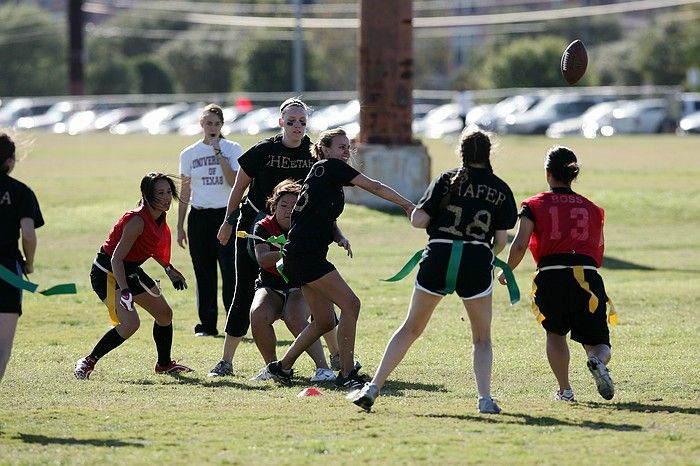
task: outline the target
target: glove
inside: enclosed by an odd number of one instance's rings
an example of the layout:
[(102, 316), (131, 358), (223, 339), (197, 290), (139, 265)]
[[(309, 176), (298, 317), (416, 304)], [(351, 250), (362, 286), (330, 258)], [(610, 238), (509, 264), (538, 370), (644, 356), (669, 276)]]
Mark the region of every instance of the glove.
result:
[(180, 290), (186, 289), (187, 287), (186, 281), (183, 275), (176, 269), (170, 264), (164, 269), (168, 277), (171, 281), (175, 289)]
[(134, 311), (133, 302), (133, 296), (131, 291), (127, 288), (121, 290), (119, 302), (126, 310), (130, 311)]

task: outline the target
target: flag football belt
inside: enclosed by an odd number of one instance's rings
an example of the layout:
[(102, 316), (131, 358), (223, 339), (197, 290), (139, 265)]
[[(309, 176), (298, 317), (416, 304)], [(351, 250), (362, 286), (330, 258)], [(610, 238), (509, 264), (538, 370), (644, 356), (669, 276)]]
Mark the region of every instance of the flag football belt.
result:
[[(537, 274), (542, 271), (572, 269), (574, 277), (581, 288), (589, 294), (588, 309), (590, 313), (595, 313), (599, 304), (599, 300), (597, 296), (591, 292), (589, 283), (586, 280), (584, 270), (592, 270), (597, 271), (597, 267), (586, 265), (578, 265), (574, 266), (560, 265), (555, 265), (538, 268), (533, 276), (531, 298), (531, 303), (532, 311), (539, 324), (546, 318), (540, 311), (534, 299), (537, 288), (535, 281)], [(617, 313), (611, 300), (608, 296), (607, 303), (610, 309), (607, 320), (610, 325), (617, 326)]]
[[(471, 244), (480, 245), (490, 249), (490, 245), (484, 242), (478, 241), (468, 241), (444, 239), (431, 239), (428, 243), (447, 243), (451, 244), (450, 255), (446, 271), (445, 286), (441, 293), (449, 294), (455, 291), (459, 269), (461, 261), (464, 243)], [(492, 264), (495, 267), (501, 268), (507, 280), (507, 287), (511, 304), (517, 303), (520, 298), (520, 293), (511, 268), (504, 262), (494, 256)], [(397, 274), (381, 281), (393, 282), (398, 281), (406, 277), (411, 271), (420, 261), (424, 252), (424, 248), (415, 252), (413, 255)]]
[[(2, 265), (0, 265), (0, 279), (19, 289), (35, 293), (39, 285), (23, 279), (18, 275)], [(45, 296), (64, 294), (76, 294), (77, 292), (75, 283), (67, 283), (54, 286), (37, 292)]]
[[(97, 259), (94, 259), (93, 264), (107, 275), (106, 286), (107, 297), (106, 298), (106, 305), (108, 309), (110, 319), (113, 325), (116, 326), (120, 323), (116, 309), (116, 293), (117, 283), (113, 273), (98, 263)], [(161, 297), (159, 280), (155, 282), (158, 289), (158, 293), (153, 293), (139, 278), (138, 280), (140, 285), (148, 294), (154, 297)]]

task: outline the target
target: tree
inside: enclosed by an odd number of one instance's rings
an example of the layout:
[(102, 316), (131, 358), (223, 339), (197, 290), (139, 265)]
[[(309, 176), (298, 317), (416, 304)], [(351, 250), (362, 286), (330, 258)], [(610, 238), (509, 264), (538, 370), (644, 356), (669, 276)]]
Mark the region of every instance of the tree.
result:
[(561, 55), (567, 44), (565, 39), (552, 36), (538, 36), (540, 37), (518, 39), (508, 44), (486, 59), (484, 66), (484, 72), (493, 87), (499, 88), (522, 87), (554, 87), (561, 86), (564, 81), (561, 76), (559, 67)]
[(67, 93), (67, 51), (64, 28), (52, 21), (47, 13), (33, 6), (13, 5), (0, 6), (0, 56), (2, 60), (0, 67), (0, 95), (13, 96), (59, 95)]
[(139, 92), (140, 88), (139, 76), (134, 65), (122, 57), (117, 56), (109, 60), (99, 60), (88, 65), (86, 72), (86, 86), (88, 94), (126, 94)]
[[(236, 70), (234, 75), (236, 83), (234, 90), (243, 89), (249, 91), (272, 91), (283, 92), (293, 89), (292, 62), (292, 41), (256, 40), (250, 40), (241, 51), (242, 63)], [(327, 62), (324, 66), (318, 66), (310, 47), (305, 47), (304, 53), (305, 73), (305, 89), (310, 90), (318, 89), (318, 81), (313, 70), (336, 66)]]
[(145, 94), (152, 93), (160, 93), (169, 94), (174, 92), (172, 79), (162, 64), (158, 61), (150, 57), (141, 56), (131, 61), (139, 76), (140, 86), (140, 92)]
[[(231, 77), (232, 69), (237, 62), (237, 43), (233, 40), (228, 42), (218, 41), (204, 41), (197, 37), (188, 37), (187, 33), (183, 33), (163, 46), (158, 50), (157, 57), (164, 62), (174, 82), (176, 91), (189, 93), (204, 92), (229, 92), (232, 86)], [(216, 34), (216, 32), (208, 30), (210, 34)]]
[[(635, 57), (636, 68), (646, 83), (660, 85), (680, 85), (685, 80), (687, 70), (691, 67), (693, 58), (691, 53), (688, 49), (693, 43), (693, 37), (697, 42), (698, 30), (698, 21), (691, 22), (689, 28), (686, 23), (674, 21), (642, 32), (637, 40), (638, 48)], [(695, 55), (695, 65), (699, 59)]]

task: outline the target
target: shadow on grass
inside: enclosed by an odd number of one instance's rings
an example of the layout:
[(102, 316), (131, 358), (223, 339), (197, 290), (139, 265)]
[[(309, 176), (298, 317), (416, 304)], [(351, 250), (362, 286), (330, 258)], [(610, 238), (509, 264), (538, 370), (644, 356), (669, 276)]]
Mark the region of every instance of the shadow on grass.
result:
[(594, 430), (637, 431), (642, 431), (642, 426), (634, 424), (617, 424), (599, 421), (591, 421), (585, 420), (578, 422), (546, 416), (536, 416), (520, 413), (502, 413), (498, 415), (470, 415), (448, 414), (435, 414), (421, 415), (424, 417), (445, 418), (449, 418), (496, 424), (532, 425), (537, 426), (566, 426), (584, 428)]
[(431, 392), (439, 392), (444, 393), (448, 392), (444, 385), (399, 381), (389, 381), (382, 389), (382, 396), (403, 396), (403, 390), (417, 390)]
[(613, 270), (635, 270), (644, 271), (667, 272), (700, 273), (700, 270), (694, 269), (670, 268), (657, 268), (626, 261), (607, 256), (604, 256), (602, 264), (602, 268)]
[(601, 408), (617, 410), (622, 410), (645, 413), (678, 413), (694, 415), (700, 415), (700, 408), (693, 408), (664, 405), (645, 404), (636, 402), (616, 403), (592, 402), (580, 402), (577, 404), (593, 408)]
[[(187, 385), (197, 385), (205, 387), (222, 387), (235, 388), (243, 390), (256, 391), (267, 391), (274, 387), (270, 384), (260, 385), (252, 385), (237, 381), (230, 377), (223, 377), (209, 378), (206, 380), (196, 377), (179, 374), (164, 374), (177, 382), (178, 384)], [(150, 386), (163, 384), (157, 381), (145, 379), (133, 380), (124, 381), (125, 384)]]
[(143, 448), (144, 444), (137, 442), (131, 442), (113, 439), (80, 439), (69, 437), (50, 437), (42, 435), (26, 434), (19, 433), (15, 438), (20, 440), (25, 443), (45, 445), (85, 445), (99, 447), (136, 447)]

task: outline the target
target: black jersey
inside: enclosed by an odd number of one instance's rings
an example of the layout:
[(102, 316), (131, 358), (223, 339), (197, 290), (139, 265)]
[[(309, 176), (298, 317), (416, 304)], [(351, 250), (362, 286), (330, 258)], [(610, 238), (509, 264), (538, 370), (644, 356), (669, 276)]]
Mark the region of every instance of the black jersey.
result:
[(18, 260), (22, 258), (18, 244), (21, 226), (20, 222), (21, 218), (33, 218), (35, 228), (39, 228), (45, 223), (35, 194), (27, 185), (7, 175), (0, 175), (0, 257)]
[(310, 152), (311, 140), (305, 135), (299, 147), (289, 148), (282, 144), (282, 134), (259, 142), (248, 150), (238, 158), (239, 165), (252, 180), (248, 190), (248, 198), (257, 209), (267, 211), (266, 200), (278, 184), (286, 179), (292, 179), (296, 181), (302, 181), (315, 161)]
[(345, 199), (343, 190), (343, 186), (351, 186), (350, 181), (361, 173), (340, 159), (324, 159), (315, 163), (305, 180), (292, 214), (291, 225), (285, 250), (297, 253), (304, 253), (327, 250), (327, 246), (333, 242), (333, 222), (343, 213)]
[(459, 169), (454, 169), (444, 172), (433, 180), (416, 207), (424, 210), (431, 218), (427, 231), (430, 238), (453, 239), (468, 241), (479, 241), (491, 245), (496, 231), (514, 228), (517, 218), (517, 211), (513, 194), (507, 184), (488, 170), (469, 167), (467, 180), (454, 192), (450, 193), (450, 181)]

